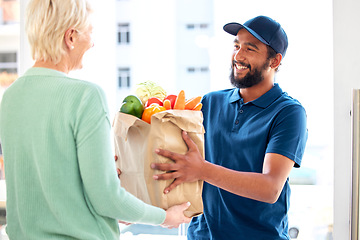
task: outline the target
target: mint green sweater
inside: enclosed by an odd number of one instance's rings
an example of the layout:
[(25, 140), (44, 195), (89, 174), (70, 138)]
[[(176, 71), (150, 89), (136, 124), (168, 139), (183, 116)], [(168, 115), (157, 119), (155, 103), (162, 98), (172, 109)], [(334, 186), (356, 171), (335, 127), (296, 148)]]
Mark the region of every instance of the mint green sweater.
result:
[(124, 190), (119, 184), (111, 144), (111, 127), (106, 99), (103, 91), (95, 84), (67, 77), (64, 73), (44, 68), (31, 68), (11, 85), (3, 95), (0, 110), (0, 137), (3, 150), (7, 190), (7, 233), (11, 240), (22, 240), (63, 239), (106, 240), (119, 239), (119, 229), (117, 219), (129, 222), (160, 224), (165, 220), (165, 210), (145, 204)]

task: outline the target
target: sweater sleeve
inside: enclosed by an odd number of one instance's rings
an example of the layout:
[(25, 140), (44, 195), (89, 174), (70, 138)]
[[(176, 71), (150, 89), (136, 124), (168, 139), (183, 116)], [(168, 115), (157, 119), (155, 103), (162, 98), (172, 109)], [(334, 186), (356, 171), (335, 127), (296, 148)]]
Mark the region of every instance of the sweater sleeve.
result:
[(157, 225), (163, 223), (166, 214), (164, 210), (147, 204), (136, 198), (121, 187), (117, 175), (113, 152), (111, 146), (111, 127), (105, 95), (101, 89), (97, 87), (92, 87), (87, 89), (82, 98), (76, 117), (76, 122), (74, 128), (74, 134), (77, 146), (77, 152), (81, 176), (82, 178), (86, 196), (93, 209), (100, 215), (129, 222), (155, 224)]

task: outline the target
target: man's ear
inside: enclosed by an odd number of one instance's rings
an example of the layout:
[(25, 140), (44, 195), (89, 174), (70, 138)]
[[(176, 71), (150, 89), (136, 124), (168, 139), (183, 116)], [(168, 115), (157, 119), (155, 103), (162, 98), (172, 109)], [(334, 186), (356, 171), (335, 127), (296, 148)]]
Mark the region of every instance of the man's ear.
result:
[(283, 57), (282, 56), (280, 53), (277, 53), (275, 57), (271, 59), (271, 62), (270, 67), (274, 69), (275, 69), (280, 66), (281, 61)]
[(73, 49), (74, 47), (75, 40), (75, 36), (76, 30), (72, 28), (70, 28), (65, 32), (64, 39), (65, 44), (69, 50)]

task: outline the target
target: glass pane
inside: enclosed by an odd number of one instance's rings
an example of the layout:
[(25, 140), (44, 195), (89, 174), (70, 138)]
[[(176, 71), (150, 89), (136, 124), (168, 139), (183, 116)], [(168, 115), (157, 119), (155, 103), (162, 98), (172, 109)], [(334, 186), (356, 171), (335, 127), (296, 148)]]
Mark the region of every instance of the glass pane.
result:
[(0, 53), (0, 63), (11, 63), (11, 62), (16, 64), (17, 60), (16, 52), (12, 52), (14, 53)]

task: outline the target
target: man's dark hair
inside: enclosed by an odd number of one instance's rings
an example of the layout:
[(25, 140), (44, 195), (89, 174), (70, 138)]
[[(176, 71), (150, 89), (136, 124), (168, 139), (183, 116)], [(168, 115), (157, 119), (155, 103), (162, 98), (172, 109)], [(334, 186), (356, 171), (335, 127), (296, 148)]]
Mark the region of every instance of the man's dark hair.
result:
[[(266, 45), (268, 53), (268, 58), (267, 58), (268, 60), (272, 58), (275, 58), (277, 54), (275, 50), (269, 46), (267, 45)], [(281, 64), (280, 62), (280, 65), (274, 70), (277, 72), (279, 71), (279, 67)]]

